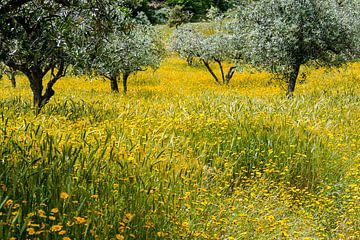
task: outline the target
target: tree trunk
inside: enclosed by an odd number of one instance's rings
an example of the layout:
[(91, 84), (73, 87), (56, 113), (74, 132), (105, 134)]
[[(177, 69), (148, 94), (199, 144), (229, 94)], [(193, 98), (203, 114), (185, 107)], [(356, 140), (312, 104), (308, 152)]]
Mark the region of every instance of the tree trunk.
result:
[(16, 75), (16, 71), (11, 71), (9, 74), (9, 78), (12, 84), (12, 87), (15, 88), (16, 88), (16, 81), (15, 77)]
[(193, 66), (193, 55), (190, 54), (188, 55), (186, 60), (189, 66)]
[(30, 71), (28, 76), (27, 76), (30, 82), (30, 86), (33, 93), (33, 105), (37, 110), (37, 111), (41, 109), (42, 105), (42, 96), (43, 86), (42, 82), (44, 74), (42, 73), (41, 69), (34, 69), (30, 70)]
[(0, 80), (2, 77), (3, 72), (8, 77), (12, 84), (12, 87), (15, 88), (16, 88), (16, 78), (15, 80), (16, 74), (16, 70), (10, 67), (6, 68), (4, 67), (2, 70), (1, 68), (2, 72), (0, 75)]
[(115, 75), (114, 75), (110, 77), (111, 86), (111, 90), (113, 93), (117, 93), (119, 92), (118, 81), (117, 82), (118, 77)]
[(125, 95), (127, 92), (127, 81), (130, 74), (129, 72), (125, 71), (123, 73), (123, 90)]
[(224, 84), (227, 85), (228, 85), (234, 74), (236, 70), (236, 67), (231, 67), (228, 72), (225, 79)]
[(220, 82), (218, 78), (211, 68), (208, 62), (204, 60), (202, 60), (204, 64), (215, 80), (219, 85), (220, 83)]
[(220, 60), (215, 59), (215, 60), (218, 64), (221, 72), (222, 82), (224, 85), (225, 83), (225, 77), (223, 68), (222, 64)]
[[(62, 77), (65, 76), (66, 72), (66, 68), (64, 63), (62, 62), (59, 67), (58, 71), (55, 75), (54, 71), (55, 67), (53, 65), (51, 68), (51, 78), (47, 85), (45, 93), (42, 97), (41, 104), (41, 108), (48, 103), (52, 96), (53, 97), (55, 93), (55, 92), (53, 89), (54, 84)], [(46, 71), (43, 73), (43, 77), (45, 75), (48, 70), (44, 70)]]
[[(41, 109), (41, 108), (47, 104), (51, 98), (52, 97), (54, 96), (55, 92), (53, 89), (54, 84), (58, 81), (57, 80), (64, 76), (66, 72), (66, 67), (65, 69), (63, 62), (59, 67), (58, 71), (56, 75), (54, 73), (54, 66), (50, 66), (44, 70), (40, 68), (36, 67), (32, 67), (31, 69), (26, 69), (23, 71), (27, 76), (30, 82), (30, 86), (33, 93), (33, 105), (36, 109), (37, 114)], [(50, 69), (52, 69), (51, 73), (51, 77), (52, 77), (47, 84), (47, 86), (44, 95), (42, 95), (43, 89), (43, 78), (45, 75)]]
[(288, 89), (286, 95), (289, 98), (293, 97), (294, 92), (297, 78), (299, 73), (300, 68), (300, 64), (294, 64), (291, 71), (288, 85)]
[(48, 85), (46, 89), (45, 93), (42, 97), (41, 107), (42, 107), (46, 104), (48, 103), (52, 96), (54, 96), (55, 92), (52, 88), (53, 87)]

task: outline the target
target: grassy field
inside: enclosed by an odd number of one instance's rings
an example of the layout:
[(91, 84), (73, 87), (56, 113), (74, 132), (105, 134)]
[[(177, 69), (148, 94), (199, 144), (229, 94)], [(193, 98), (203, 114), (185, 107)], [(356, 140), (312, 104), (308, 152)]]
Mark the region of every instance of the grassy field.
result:
[(60, 80), (55, 86), (56, 95), (37, 117), (31, 106), (31, 91), (25, 77), (18, 77), (18, 87), (12, 90), (10, 80), (3, 78), (0, 83), (0, 239), (259, 239), (360, 239), (360, 64), (356, 63), (342, 69), (303, 69), (308, 77), (297, 86), (294, 99), (285, 99), (285, 91), (266, 73), (237, 73), (229, 86), (217, 86), (203, 67), (191, 67), (178, 58), (168, 58), (157, 72), (142, 72), (130, 77), (128, 95), (110, 94), (110, 83), (102, 80), (68, 77)]

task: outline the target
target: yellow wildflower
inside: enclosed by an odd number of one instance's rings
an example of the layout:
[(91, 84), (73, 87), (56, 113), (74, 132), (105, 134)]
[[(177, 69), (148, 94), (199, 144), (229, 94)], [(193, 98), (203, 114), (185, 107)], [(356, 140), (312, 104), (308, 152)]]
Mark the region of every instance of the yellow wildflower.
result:
[(65, 192), (61, 192), (60, 194), (60, 198), (66, 200), (68, 197), (69, 199), (69, 194)]
[(42, 218), (46, 218), (45, 211), (40, 209), (38, 211), (37, 209), (38, 215), (38, 216)]
[(74, 222), (68, 221), (67, 224), (68, 227), (72, 227), (74, 224)]
[(91, 195), (91, 198), (96, 200), (97, 198), (98, 200), (98, 195)]
[(86, 219), (81, 217), (75, 217), (76, 223), (78, 224), (82, 224), (86, 223)]
[(35, 232), (34, 228), (27, 228), (26, 232), (27, 230), (28, 235), (34, 235), (35, 233)]
[(60, 231), (62, 229), (62, 225), (53, 225), (50, 230), (56, 232)]
[(12, 205), (13, 205), (13, 200), (9, 199), (10, 200), (7, 200), (4, 206), (6, 208)]
[(135, 214), (130, 213), (126, 213), (125, 216), (124, 222), (125, 220), (125, 222), (129, 222), (134, 218)]
[(185, 221), (185, 222), (182, 223), (183, 228), (184, 227), (188, 227), (189, 225), (189, 223)]
[(124, 240), (125, 239), (124, 236), (120, 235), (121, 234), (116, 234), (116, 236), (115, 236), (117, 240)]
[(20, 207), (20, 204), (15, 204), (13, 207), (14, 210)]
[(51, 213), (55, 214), (59, 212), (59, 209), (57, 208), (53, 208), (52, 210), (51, 208)]
[(31, 212), (27, 214), (27, 217), (30, 218), (36, 215), (35, 214), (34, 212)]

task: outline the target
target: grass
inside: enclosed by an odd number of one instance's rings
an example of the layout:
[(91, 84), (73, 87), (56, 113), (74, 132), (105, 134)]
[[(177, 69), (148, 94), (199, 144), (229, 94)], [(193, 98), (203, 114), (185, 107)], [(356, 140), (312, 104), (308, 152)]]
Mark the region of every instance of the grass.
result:
[(356, 239), (360, 234), (359, 186), (360, 182), (360, 103), (360, 65), (356, 63), (345, 69), (303, 69), (308, 76), (304, 83), (297, 85), (295, 99), (287, 100), (283, 91), (268, 73), (237, 73), (229, 86), (217, 86), (203, 67), (191, 67), (178, 58), (168, 58), (157, 72), (142, 72), (130, 78), (128, 95), (111, 94), (109, 83), (98, 79), (88, 80), (84, 78), (66, 77), (55, 85), (56, 95), (37, 117), (32, 109), (30, 89), (25, 77), (19, 77), (17, 88), (13, 90), (8, 79), (0, 79), (0, 239), (263, 239)]

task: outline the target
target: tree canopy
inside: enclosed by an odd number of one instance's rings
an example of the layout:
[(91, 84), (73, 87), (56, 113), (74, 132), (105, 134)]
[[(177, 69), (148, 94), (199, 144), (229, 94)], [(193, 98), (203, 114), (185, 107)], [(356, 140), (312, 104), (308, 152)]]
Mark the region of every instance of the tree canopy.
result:
[[(214, 79), (219, 84), (228, 84), (236, 70), (236, 65), (239, 64), (242, 58), (241, 49), (242, 40), (237, 35), (232, 32), (217, 30), (211, 30), (215, 33), (209, 35), (205, 34), (200, 31), (195, 29), (189, 25), (187, 25), (174, 31), (174, 32), (170, 39), (170, 47), (182, 57), (187, 59), (190, 64), (193, 58), (198, 58), (203, 63)], [(222, 76), (218, 77), (212, 68), (211, 63), (216, 63), (220, 70)], [(232, 62), (233, 65), (229, 68), (228, 72), (225, 74), (223, 66), (224, 61)]]
[(144, 70), (147, 66), (156, 69), (160, 64), (164, 55), (164, 46), (159, 36), (151, 25), (142, 13), (135, 18), (128, 18), (124, 19), (122, 28), (118, 28), (117, 30), (110, 34), (108, 38), (104, 40), (102, 49), (88, 67), (89, 72), (93, 71), (98, 75), (102, 76), (110, 80), (111, 84), (111, 88), (113, 92), (118, 92), (118, 81), (122, 76), (123, 84), (123, 90), (125, 94), (127, 91), (127, 80), (130, 74), (137, 71)]
[[(113, 31), (118, 19), (115, 11), (122, 7), (117, 1), (108, 0), (106, 1), (93, 1), (89, 0), (79, 1), (25, 1), (9, 0), (0, 2), (0, 25), (2, 26), (0, 30), (0, 61), (5, 63), (8, 66), (25, 74), (29, 80), (30, 86), (33, 93), (33, 106), (39, 109), (45, 105), (55, 93), (53, 87), (57, 80), (64, 76), (69, 65), (82, 64), (83, 59), (88, 59), (83, 55), (92, 54), (96, 54), (99, 42), (109, 33)], [(47, 73), (50, 73), (50, 79), (47, 83), (45, 92), (43, 92), (43, 82)]]
[(352, 60), (359, 56), (359, 16), (359, 4), (355, 6), (357, 1), (350, 0), (346, 1), (326, 0), (266, 0), (262, 1), (254, 1), (238, 9), (238, 21), (236, 27), (239, 33), (244, 36), (244, 47), (247, 58), (254, 66), (261, 67), (282, 75), (288, 80), (288, 87), (287, 94), (292, 95), (294, 91), (297, 77), (301, 65), (306, 64), (330, 65), (339, 64)]

